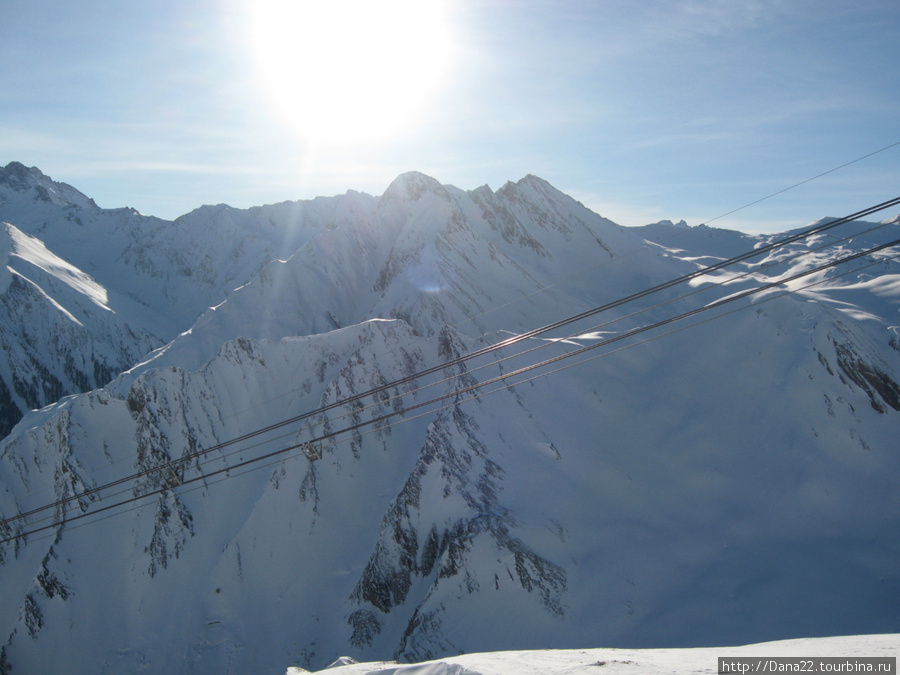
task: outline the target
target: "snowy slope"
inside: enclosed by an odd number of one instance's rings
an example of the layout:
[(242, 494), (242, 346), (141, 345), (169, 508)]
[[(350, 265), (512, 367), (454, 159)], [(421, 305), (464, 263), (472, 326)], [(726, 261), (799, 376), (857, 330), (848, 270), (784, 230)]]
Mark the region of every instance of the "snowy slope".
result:
[(163, 340), (152, 334), (142, 332), (122, 318), (110, 305), (108, 291), (91, 277), (47, 249), (41, 241), (24, 233), (9, 223), (0, 224), (0, 319), (0, 437), (5, 436), (25, 411), (52, 403), (67, 394), (85, 391), (102, 386), (153, 348), (160, 346)]
[[(290, 255), (268, 262), (181, 335), (105, 387), (28, 414), (0, 447), (0, 513), (6, 517), (58, 502), (54, 509), (11, 523), (6, 535), (49, 526), (0, 550), (0, 666), (13, 672), (91, 671), (108, 672), (282, 672), (290, 665), (321, 669), (343, 653), (362, 660), (420, 661), (467, 652), (517, 649), (725, 645), (797, 637), (900, 631), (898, 570), (900, 387), (898, 264), (886, 252), (816, 275), (820, 284), (786, 296), (775, 290), (614, 343), (542, 369), (515, 375), (517, 369), (704, 305), (812, 264), (790, 254), (805, 251), (821, 261), (897, 235), (897, 221), (854, 226), (850, 242), (831, 234), (781, 247), (744, 264), (459, 364), (458, 356), (692, 271), (732, 249), (691, 246), (692, 227), (680, 242), (651, 242), (602, 218), (537, 178), (465, 192), (412, 172), (399, 177), (379, 199), (353, 193), (321, 202), (335, 220), (312, 215)], [(308, 462), (299, 443), (322, 437), (320, 461)], [(478, 398), (454, 392), (503, 375)], [(98, 515), (54, 525), (61, 512)], [(239, 224), (257, 216), (212, 209)], [(114, 509), (116, 502), (143, 495), (145, 500)], [(132, 473), (133, 479), (85, 494)], [(231, 443), (253, 430), (270, 431)]]
[[(719, 658), (794, 659), (812, 660), (818, 669), (822, 658), (839, 658), (843, 667), (848, 661), (852, 666), (867, 658), (895, 659), (900, 646), (900, 635), (889, 634), (789, 640), (732, 647), (652, 650), (610, 649), (554, 650), (470, 654), (431, 662), (404, 665), (395, 663), (354, 663), (349, 658), (345, 665), (335, 660), (335, 665), (324, 671), (336, 675), (353, 675), (375, 673), (389, 675), (566, 675), (602, 666), (602, 672), (640, 674), (674, 673), (678, 675), (701, 675), (717, 671)], [(287, 669), (287, 675), (300, 675), (308, 671), (294, 667)], [(807, 663), (796, 666), (810, 668)]]
[(716, 259), (727, 259), (741, 254), (766, 241), (766, 237), (706, 226), (689, 227), (682, 221), (676, 224), (667, 220), (652, 224), (630, 229), (645, 239), (677, 252), (680, 257), (690, 258), (698, 262), (709, 264)]

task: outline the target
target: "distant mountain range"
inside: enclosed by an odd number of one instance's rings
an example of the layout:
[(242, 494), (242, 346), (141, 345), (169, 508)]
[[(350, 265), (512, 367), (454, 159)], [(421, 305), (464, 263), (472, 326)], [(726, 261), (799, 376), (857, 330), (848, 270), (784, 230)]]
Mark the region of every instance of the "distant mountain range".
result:
[[(532, 175), (499, 188), (463, 191), (416, 172), (400, 175), (380, 197), (357, 193), (246, 209), (208, 205), (170, 222), (122, 209), (101, 209), (80, 191), (15, 162), (0, 170), (0, 313), (0, 489), (0, 649), (0, 672), (283, 672), (288, 665), (320, 669), (337, 658), (421, 660), (473, 651), (562, 647), (708, 646), (827, 635), (900, 632), (900, 338), (900, 266), (891, 247), (826, 267), (900, 237), (899, 218), (849, 223), (779, 245), (789, 234), (761, 236), (666, 221), (641, 228), (621, 228)], [(756, 248), (763, 253), (720, 268), (706, 268)]]

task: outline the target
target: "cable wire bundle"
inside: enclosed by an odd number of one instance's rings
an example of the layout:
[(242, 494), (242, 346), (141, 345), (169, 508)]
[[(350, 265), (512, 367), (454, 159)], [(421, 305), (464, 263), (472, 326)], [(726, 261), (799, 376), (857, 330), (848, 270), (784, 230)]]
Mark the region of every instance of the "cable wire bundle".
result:
[[(785, 288), (787, 284), (900, 245), (900, 238), (883, 243), (726, 296), (695, 308), (626, 330), (592, 343), (545, 359), (535, 360), (476, 382), (472, 374), (514, 359), (520, 359), (553, 344), (574, 342), (586, 329), (510, 355), (505, 352), (515, 345), (599, 315), (702, 278), (722, 270), (900, 204), (900, 196), (839, 219), (814, 226), (768, 244), (604, 304), (533, 329), (359, 393), (282, 420), (209, 447), (202, 448), (163, 463), (0, 520), (0, 544), (20, 543), (32, 535), (48, 532), (77, 521), (96, 522), (102, 514), (110, 516), (143, 506), (142, 502), (172, 490), (187, 491), (242, 474), (237, 469), (256, 470), (291, 456), (304, 455), (312, 462), (322, 458), (321, 443), (362, 429), (405, 421), (546, 376), (698, 324), (683, 324), (690, 318), (709, 313), (703, 322), (740, 310), (742, 306), (725, 313), (716, 311), (750, 297), (781, 288), (782, 295), (797, 291)], [(325, 431), (310, 423), (313, 418), (352, 404), (354, 413), (346, 413), (328, 421), (332, 423), (385, 403), (398, 403), (388, 412)], [(190, 475), (189, 468), (199, 469), (212, 461), (212, 452), (220, 459), (257, 448), (289, 436), (303, 436), (303, 441), (287, 444), (229, 465)], [(629, 313), (588, 329), (593, 331), (722, 285), (721, 281)], [(403, 405), (397, 399), (457, 380), (462, 384), (420, 402)], [(805, 251), (760, 267), (756, 272), (836, 245), (832, 242), (811, 251)], [(153, 477), (160, 487), (134, 495), (136, 480)], [(470, 369), (468, 363), (493, 354), (497, 357)], [(401, 394), (389, 396), (389, 390), (406, 385), (415, 385)], [(131, 496), (103, 505), (91, 505), (131, 492)], [(616, 349), (578, 359), (592, 351), (616, 345)], [(436, 374), (441, 378), (420, 386), (418, 381)], [(79, 513), (68, 513), (76, 501), (84, 509)], [(664, 333), (661, 329), (681, 321), (683, 325)], [(751, 272), (743, 272), (734, 278), (755, 279)], [(285, 429), (284, 435), (266, 439), (266, 435)], [(370, 396), (375, 403), (362, 405)], [(237, 447), (226, 456), (222, 451)], [(628, 342), (642, 335), (641, 341)]]

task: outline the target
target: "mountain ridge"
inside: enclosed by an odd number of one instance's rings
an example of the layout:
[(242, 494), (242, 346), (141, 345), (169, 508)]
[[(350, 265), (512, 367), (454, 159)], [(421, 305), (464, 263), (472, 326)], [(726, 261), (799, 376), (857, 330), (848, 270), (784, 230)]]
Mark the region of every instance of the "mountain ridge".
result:
[[(618, 227), (536, 177), (466, 192), (414, 172), (402, 175), (380, 199), (359, 193), (255, 210), (200, 209), (177, 226), (218, 232), (294, 225), (288, 250), (274, 240), (247, 248), (246, 276), (183, 332), (105, 385), (29, 413), (0, 446), (0, 513), (5, 518), (51, 503), (45, 519), (12, 520), (1, 529), (7, 538), (41, 523), (51, 528), (0, 548), (0, 670), (220, 672), (326, 666), (338, 655), (411, 661), (489, 649), (597, 646), (696, 646), (813, 635), (898, 632), (897, 499), (900, 358), (896, 329), (900, 269), (889, 250), (812, 278), (741, 302), (739, 306), (617, 342), (589, 355), (516, 376), (516, 370), (704, 305), (896, 236), (896, 222), (853, 224), (846, 230), (775, 248), (760, 259), (698, 277), (688, 286), (462, 361), (465, 354), (695, 271), (738, 246), (745, 236), (662, 224), (655, 233)], [(142, 495), (138, 508), (58, 523)], [(130, 215), (156, 238), (174, 229)], [(307, 460), (303, 444), (315, 439), (320, 460)], [(227, 241), (215, 249), (226, 258), (239, 249)], [(91, 221), (115, 231), (122, 221)], [(654, 242), (677, 228), (681, 239)]]

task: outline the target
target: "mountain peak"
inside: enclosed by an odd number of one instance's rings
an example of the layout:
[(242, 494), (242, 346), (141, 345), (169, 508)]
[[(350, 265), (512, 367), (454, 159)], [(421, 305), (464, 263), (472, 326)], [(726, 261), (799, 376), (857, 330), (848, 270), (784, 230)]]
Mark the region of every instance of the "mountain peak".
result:
[(409, 171), (398, 176), (389, 186), (382, 196), (382, 200), (418, 201), (427, 191), (439, 196), (447, 196), (446, 188), (437, 180), (418, 171)]
[(498, 195), (510, 197), (519, 196), (526, 194), (538, 195), (549, 198), (551, 197), (556, 198), (567, 196), (545, 180), (533, 174), (528, 174), (516, 182), (510, 181), (506, 182), (497, 192)]
[(12, 161), (0, 170), (0, 189), (7, 188), (12, 192), (24, 195), (33, 192), (33, 201), (50, 203), (59, 206), (66, 206), (73, 205), (85, 208), (98, 209), (97, 204), (75, 188), (67, 184), (54, 181), (36, 167), (27, 167), (18, 161)]
[(517, 185), (524, 186), (522, 185), (529, 186), (554, 189), (550, 183), (537, 175), (532, 174), (528, 174), (518, 181), (517, 180)]
[(19, 161), (10, 161), (0, 172), (0, 185), (7, 185), (14, 189), (21, 191), (27, 190), (40, 182), (50, 180), (36, 167), (27, 167)]
[(672, 228), (677, 228), (686, 229), (690, 227), (684, 219), (680, 220), (676, 223), (668, 219), (663, 219), (654, 224), (660, 226)]

